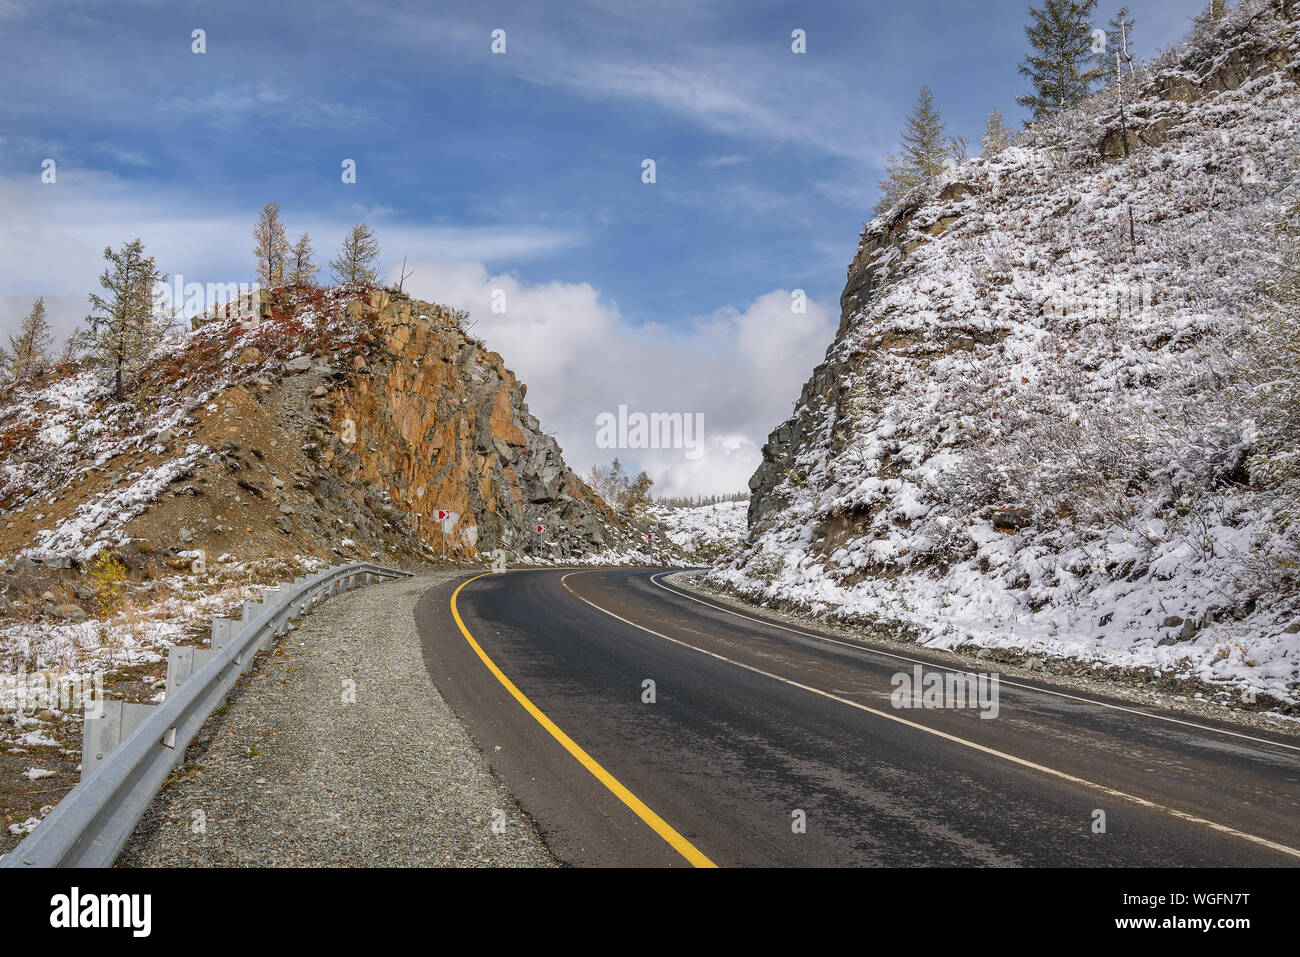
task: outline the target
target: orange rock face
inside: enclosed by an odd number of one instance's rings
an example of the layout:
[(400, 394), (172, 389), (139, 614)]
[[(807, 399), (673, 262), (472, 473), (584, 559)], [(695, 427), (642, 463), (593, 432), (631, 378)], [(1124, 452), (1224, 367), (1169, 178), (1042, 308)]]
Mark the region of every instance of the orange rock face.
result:
[(315, 400), (334, 433), (321, 462), (346, 483), (384, 488), (396, 506), (409, 513), (419, 538), (437, 545), (443, 535), (435, 510), (448, 508), (461, 516), (447, 543), (449, 552), (469, 556), (500, 546), (531, 549), (535, 524), (541, 522), (570, 555), (601, 548), (618, 522), (606, 505), (564, 463), (558, 445), (542, 431), (523, 399), (525, 391), (499, 355), (464, 335), (451, 313), (438, 306), (375, 291), (357, 317), (373, 325), (374, 339), (368, 354), (347, 357), (327, 394)]

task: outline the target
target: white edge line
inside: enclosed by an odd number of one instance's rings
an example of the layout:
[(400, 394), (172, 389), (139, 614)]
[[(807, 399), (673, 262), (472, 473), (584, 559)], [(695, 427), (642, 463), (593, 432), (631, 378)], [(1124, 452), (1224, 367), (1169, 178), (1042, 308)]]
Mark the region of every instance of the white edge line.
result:
[[(673, 572), (663, 572), (649, 577), (652, 583), (671, 593), (733, 616), (809, 638), (940, 670), (973, 676), (977, 673), (956, 667), (909, 657), (880, 649), (873, 645), (851, 642), (797, 629), (773, 622), (749, 616), (698, 598), (662, 583), (658, 579)], [(1119, 711), (1268, 745), (1300, 752), (1300, 746), (1258, 737), (1243, 733), (1199, 724), (1195, 722), (1114, 704), (1060, 691), (1024, 684), (1002, 677), (1000, 684), (1091, 704)]]
[(571, 572), (561, 577), (561, 586), (574, 597), (593, 608), (632, 627), (696, 652), (788, 685), (820, 696), (1010, 762), (1144, 807), (1163, 812), (1173, 817), (1227, 834), (1299, 859), (1300, 850), (1153, 801), (1052, 768), (868, 706), (718, 654), (666, 635), (624, 618), (580, 596), (565, 584), (567, 578), (580, 572)]

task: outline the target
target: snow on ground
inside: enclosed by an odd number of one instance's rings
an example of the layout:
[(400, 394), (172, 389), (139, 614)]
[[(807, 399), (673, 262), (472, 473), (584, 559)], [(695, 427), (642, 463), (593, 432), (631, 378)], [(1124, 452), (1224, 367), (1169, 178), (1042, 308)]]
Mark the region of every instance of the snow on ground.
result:
[(160, 462), (145, 464), (145, 455), (160, 456), (196, 421), (189, 415), (235, 382), (253, 378), (298, 354), (302, 336), (340, 343), (360, 333), (362, 327), (345, 313), (348, 302), (362, 294), (359, 287), (345, 286), (302, 294), (291, 322), (265, 322), (245, 302), (215, 309), (193, 333), (174, 329), (158, 344), (141, 374), (142, 384), (133, 398), (117, 401), (103, 370), (59, 367), (53, 381), (38, 388), (16, 387), (0, 405), (0, 519), (39, 521), (68, 489), (91, 474), (112, 468), (128, 470), (129, 487), (113, 489), (55, 527), (39, 529), (29, 557), (86, 557), (102, 543), (117, 544), (121, 525), (144, 509), (168, 483), (183, 477), (207, 451), (192, 444)]
[(654, 505), (648, 510), (648, 517), (671, 544), (689, 555), (718, 556), (734, 551), (748, 537), (747, 518), (748, 500), (695, 506), (676, 506)]
[(0, 703), (19, 677), (47, 671), (66, 683), (92, 679), (94, 673), (165, 661), (168, 648), (177, 643), (192, 643), (195, 631), (206, 631), (207, 621), (246, 600), (261, 600), (264, 586), (324, 567), (324, 560), (310, 556), (298, 556), (294, 558), (227, 563), (206, 575), (179, 574), (132, 586), (118, 612), (77, 622), (52, 619), (4, 622), (0, 627)]
[[(711, 578), (761, 601), (790, 601), (837, 617), (901, 621), (933, 647), (974, 643), (1191, 676), (1300, 703), (1300, 608), (1294, 582), (1300, 551), (1278, 515), (1285, 503), (1246, 476), (1253, 424), (1235, 371), (1243, 360), (1237, 332), (1260, 305), (1261, 282), (1276, 263), (1276, 239), (1267, 226), (1279, 218), (1295, 175), (1300, 63), (1297, 27), (1244, 11), (1138, 72), (1146, 92), (1127, 103), (1130, 126), (1163, 131), (1164, 141), (1103, 162), (1097, 144), (1119, 124), (1112, 91), (1029, 133), (996, 158), (978, 158), (951, 173), (875, 257), (879, 285), (831, 348), (839, 389), (795, 410), (802, 440), (775, 492), (778, 510), (755, 528), (757, 542)], [(1263, 51), (1282, 69), (1191, 101), (1154, 92), (1186, 85)], [(863, 244), (884, 236), (888, 215), (867, 225)]]
[(113, 489), (78, 507), (74, 513), (50, 529), (41, 529), (35, 534), (37, 544), (20, 552), (23, 557), (40, 559), (61, 556), (69, 556), (88, 563), (102, 548), (125, 545), (129, 539), (122, 531), (122, 526), (145, 511), (168, 486), (192, 473), (200, 456), (208, 454), (210, 450), (203, 446), (190, 444), (183, 455), (129, 476), (130, 483), (122, 488)]

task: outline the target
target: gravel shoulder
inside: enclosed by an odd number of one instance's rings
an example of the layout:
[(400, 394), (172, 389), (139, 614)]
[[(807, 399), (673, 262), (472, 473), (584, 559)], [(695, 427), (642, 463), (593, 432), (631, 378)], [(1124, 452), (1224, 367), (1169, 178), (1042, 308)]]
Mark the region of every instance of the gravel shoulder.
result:
[(119, 858), (117, 866), (152, 867), (197, 866), (557, 866), (535, 824), (507, 793), (431, 681), (424, 664), (412, 609), (422, 593), (458, 573), (438, 572), (369, 586), (325, 601), (278, 642), (241, 681), (228, 706), (208, 720), (181, 766), (154, 802)]

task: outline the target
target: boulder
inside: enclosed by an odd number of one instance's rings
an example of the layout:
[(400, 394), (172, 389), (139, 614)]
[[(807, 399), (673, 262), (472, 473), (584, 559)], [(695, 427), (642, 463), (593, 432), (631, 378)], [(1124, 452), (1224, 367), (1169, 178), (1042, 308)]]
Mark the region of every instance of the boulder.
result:
[(999, 531), (1008, 532), (1016, 532), (1034, 523), (1031, 509), (1020, 507), (1009, 507), (995, 510), (993, 514), (993, 527)]
[(52, 612), (57, 616), (77, 622), (83, 621), (88, 617), (86, 611), (79, 605), (71, 603), (57, 604), (52, 608)]

